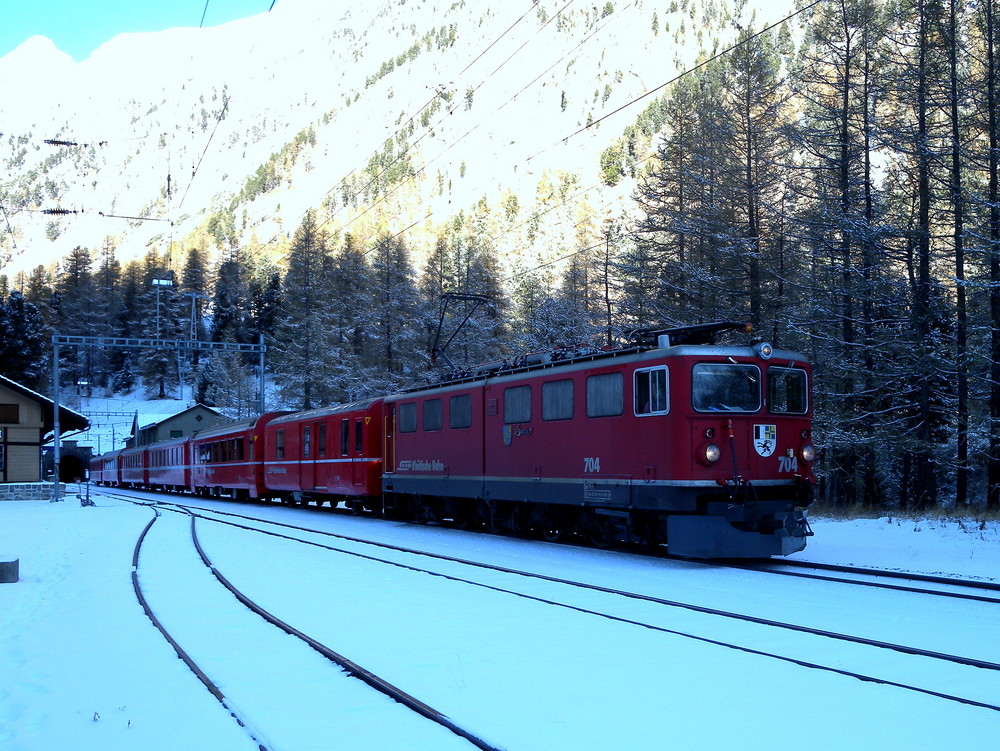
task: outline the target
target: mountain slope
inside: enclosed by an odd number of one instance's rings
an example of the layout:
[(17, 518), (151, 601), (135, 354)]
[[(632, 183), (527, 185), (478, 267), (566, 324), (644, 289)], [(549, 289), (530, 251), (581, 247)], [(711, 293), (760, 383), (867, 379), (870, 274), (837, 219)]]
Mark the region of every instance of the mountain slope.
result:
[[(116, 37), (79, 65), (39, 37), (0, 60), (0, 159), (7, 169), (0, 181), (0, 198), (11, 224), (0, 240), (0, 257), (7, 275), (58, 258), (77, 245), (94, 248), (113, 236), (123, 259), (141, 254), (150, 244), (178, 255), (186, 237), (212, 222), (216, 243), (282, 245), (309, 208), (318, 208), (327, 230), (367, 237), (376, 232), (406, 232), (418, 251), (463, 211), (484, 214), (507, 258), (547, 259), (578, 243), (574, 226), (582, 215), (615, 216), (629, 207), (630, 181), (608, 188), (600, 180), (600, 155), (652, 100), (650, 96), (589, 128), (585, 126), (659, 86), (734, 35), (725, 2), (607, 2), (603, 6), (547, 0), (504, 7), (462, 1), (396, 0), (375, 5), (311, 0), (281, 0), (270, 13), (209, 29), (184, 29)], [(542, 208), (555, 208), (535, 222), (530, 238), (518, 228)], [(65, 216), (32, 213), (54, 207), (84, 212)], [(85, 145), (53, 147), (43, 139), (60, 139)], [(767, 15), (779, 18), (785, 8), (770, 8)]]

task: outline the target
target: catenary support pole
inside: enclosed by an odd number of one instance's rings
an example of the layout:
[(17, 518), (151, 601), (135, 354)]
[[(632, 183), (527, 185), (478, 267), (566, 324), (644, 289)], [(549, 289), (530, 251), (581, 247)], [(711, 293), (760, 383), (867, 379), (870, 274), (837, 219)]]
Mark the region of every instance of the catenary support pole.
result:
[(54, 484), (51, 502), (58, 502), (60, 498), (60, 464), (61, 460), (60, 445), (60, 419), (59, 415), (60, 407), (59, 355), (58, 333), (53, 333), (52, 337), (53, 355), (53, 403), (54, 407), (53, 414), (53, 475)]

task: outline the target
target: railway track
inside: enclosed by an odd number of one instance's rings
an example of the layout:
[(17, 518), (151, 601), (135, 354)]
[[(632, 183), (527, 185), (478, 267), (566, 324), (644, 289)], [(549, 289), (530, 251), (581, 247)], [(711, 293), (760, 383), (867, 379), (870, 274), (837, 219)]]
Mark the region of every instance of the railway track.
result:
[[(600, 610), (572, 603), (561, 595), (557, 598), (526, 592), (523, 587), (501, 586), (443, 570), (415, 564), (413, 559), (457, 566), (461, 569), (487, 571), (522, 580), (534, 580), (579, 592), (588, 592), (724, 619), (881, 650), (887, 650), (919, 658), (1000, 674), (1000, 664), (994, 662), (771, 619), (577, 581), (368, 540), (277, 522), (262, 520), (231, 512), (190, 508), (173, 501), (163, 501), (161, 507), (174, 507), (180, 512), (246, 530), (439, 577), (639, 627), (791, 663), (804, 667), (843, 675), (995, 711), (1000, 711), (1000, 705), (983, 698), (964, 697), (908, 682), (877, 676), (865, 671), (845, 669), (772, 651), (758, 649), (731, 641), (660, 625), (654, 622), (615, 614), (612, 607)], [(291, 533), (304, 533), (339, 540), (337, 546), (300, 538)], [(367, 550), (380, 549), (384, 552), (378, 555), (349, 548), (344, 545), (365, 545)], [(242, 523), (248, 521), (270, 527), (265, 529)], [(919, 590), (924, 595), (937, 592)], [(403, 556), (404, 560), (392, 559), (397, 555)]]
[[(1000, 583), (954, 577), (949, 577), (862, 567), (836, 565), (793, 560), (764, 561), (756, 564), (736, 563), (715, 563), (695, 562), (699, 565), (716, 565), (758, 572), (890, 590), (923, 594), (948, 598), (1000, 604)], [(917, 582), (935, 586), (920, 586), (898, 583), (902, 581)]]
[[(270, 613), (232, 585), (206, 554), (197, 537), (196, 520), (200, 515), (187, 511), (191, 521), (190, 530), (192, 542), (202, 562), (217, 580), (248, 609), (269, 623), (301, 641), (352, 677), (356, 678), (413, 712), (439, 725), (482, 751), (503, 751), (500, 747), (490, 744), (437, 710), (287, 623)], [(138, 601), (146, 614), (180, 658), (237, 723), (244, 729), (260, 751), (273, 751), (274, 747), (267, 742), (260, 731), (251, 727), (244, 713), (236, 709), (221, 687), (168, 630), (149, 603), (140, 582), (139, 565), (142, 545), (154, 523), (161, 517), (161, 511), (155, 504), (119, 496), (123, 500), (152, 508), (154, 516), (142, 531), (134, 548), (132, 564), (132, 582)]]

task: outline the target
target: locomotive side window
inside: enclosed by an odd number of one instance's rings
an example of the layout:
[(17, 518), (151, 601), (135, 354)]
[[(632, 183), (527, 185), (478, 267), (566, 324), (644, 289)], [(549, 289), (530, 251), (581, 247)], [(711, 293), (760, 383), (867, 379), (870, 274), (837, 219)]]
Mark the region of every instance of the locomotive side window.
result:
[(350, 424), (348, 419), (341, 419), (340, 452), (342, 456), (347, 456), (349, 452)]
[(563, 380), (546, 382), (542, 384), (542, 418), (546, 421), (565, 420), (573, 418), (573, 398), (574, 392), (572, 379)]
[(768, 404), (770, 413), (789, 414), (805, 414), (808, 410), (807, 374), (803, 369), (772, 366), (767, 370), (768, 386)]
[(355, 425), (355, 452), (361, 455), (363, 448), (363, 424), (361, 420), (356, 420)]
[(692, 377), (692, 404), (695, 409), (702, 412), (757, 412), (761, 405), (760, 370), (756, 365), (744, 364), (710, 363), (699, 363), (693, 366)]
[(528, 384), (504, 389), (504, 422), (508, 424), (531, 422), (531, 388)]
[(423, 407), (423, 430), (428, 431), (438, 431), (442, 429), (443, 423), (443, 403), (441, 398), (424, 400)]
[(604, 374), (587, 377), (587, 417), (618, 416), (623, 413), (623, 374), (618, 372)]
[(453, 429), (467, 428), (471, 426), (472, 422), (471, 401), (471, 395), (466, 394), (450, 397), (449, 403), (449, 426)]
[(311, 458), (311, 426), (304, 426), (303, 429), (303, 447), (302, 445), (303, 458)]
[(400, 404), (398, 412), (399, 420), (399, 432), (404, 433), (415, 432), (417, 428), (416, 411), (416, 402), (409, 402), (411, 403)]
[(321, 459), (326, 456), (327, 440), (327, 422), (320, 422), (318, 426), (317, 447), (318, 455)]
[(276, 434), (275, 445), (276, 459), (285, 459), (285, 433), (284, 429), (279, 429)]
[(634, 410), (636, 415), (665, 414), (669, 412), (668, 383), (668, 369), (664, 367), (637, 370), (634, 374)]

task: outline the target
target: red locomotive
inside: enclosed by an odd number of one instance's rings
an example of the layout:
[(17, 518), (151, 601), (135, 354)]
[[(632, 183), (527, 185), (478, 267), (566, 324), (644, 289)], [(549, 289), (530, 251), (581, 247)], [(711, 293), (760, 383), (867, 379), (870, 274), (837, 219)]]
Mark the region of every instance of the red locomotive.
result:
[[(751, 345), (716, 345), (718, 334), (744, 328), (743, 324), (722, 323), (635, 332), (633, 346), (612, 350), (585, 348), (533, 355), (482, 366), (439, 383), (364, 402), (299, 413), (270, 413), (255, 420), (197, 434), (189, 440), (191, 469), (187, 487), (195, 492), (346, 505), (398, 518), (537, 534), (549, 540), (582, 534), (601, 547), (623, 540), (665, 546), (674, 555), (703, 558), (782, 556), (803, 549), (810, 530), (801, 509), (811, 501), (815, 452), (811, 440), (810, 366), (801, 355), (759, 342)], [(180, 486), (160, 480), (161, 460), (145, 461), (148, 484)], [(99, 482), (110, 482), (107, 470), (99, 466)], [(156, 444), (145, 449), (148, 454), (167, 448)]]
[(397, 394), (385, 400), (390, 425), (383, 482), (385, 505), (411, 517), (447, 518), (525, 533), (533, 530), (550, 539), (581, 532), (600, 545), (628, 539), (666, 545), (672, 554), (695, 557), (753, 557), (792, 553), (804, 547), (809, 528), (799, 507), (811, 501), (813, 448), (811, 438), (810, 369), (802, 356), (761, 343), (754, 346), (718, 346), (710, 343), (718, 333), (744, 326), (731, 323), (637, 332), (635, 347), (608, 351), (594, 349), (530, 356), (513, 363), (497, 363), (450, 382)]

